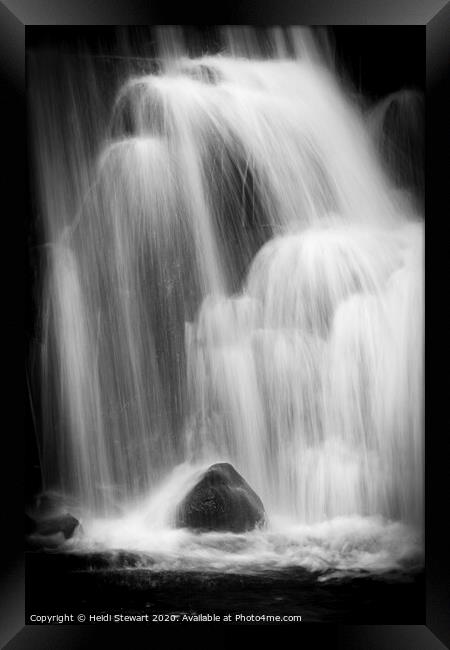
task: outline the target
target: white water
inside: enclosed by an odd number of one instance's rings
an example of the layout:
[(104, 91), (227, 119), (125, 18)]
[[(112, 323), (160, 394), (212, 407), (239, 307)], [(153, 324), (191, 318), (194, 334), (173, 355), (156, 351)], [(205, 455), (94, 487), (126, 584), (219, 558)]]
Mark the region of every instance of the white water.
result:
[[(130, 549), (152, 557), (160, 568), (236, 570), (297, 565), (313, 570), (398, 569), (421, 555), (423, 504), (423, 224), (405, 187), (400, 191), (386, 174), (373, 137), (358, 106), (351, 103), (333, 70), (324, 65), (309, 37), (293, 31), (295, 57), (287, 58), (279, 30), (272, 33), (275, 55), (270, 59), (226, 54), (195, 59), (180, 56), (164, 59), (160, 73), (133, 76), (122, 84), (113, 107), (111, 133), (91, 158), (79, 130), (67, 133), (73, 153), (71, 188), (55, 189), (55, 162), (43, 156), (44, 213), (51, 252), (45, 287), (43, 362), (43, 386), (46, 409), (43, 461), (54, 487), (78, 499), (84, 531), (67, 545), (80, 549)], [(173, 510), (204, 467), (217, 460), (232, 462), (262, 498), (270, 520), (267, 529), (243, 535), (195, 534), (173, 529)], [(230, 43), (240, 43), (230, 31)]]

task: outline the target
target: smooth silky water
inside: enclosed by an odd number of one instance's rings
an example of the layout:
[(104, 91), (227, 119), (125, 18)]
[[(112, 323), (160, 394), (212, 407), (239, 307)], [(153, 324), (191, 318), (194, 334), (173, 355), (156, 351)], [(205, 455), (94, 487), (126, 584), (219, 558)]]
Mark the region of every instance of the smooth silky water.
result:
[[(379, 142), (386, 102), (366, 112), (308, 31), (268, 31), (269, 53), (260, 50), (251, 31), (225, 30), (223, 52), (191, 59), (176, 34), (164, 33), (158, 65), (123, 78), (107, 118), (88, 116), (100, 134), (98, 147), (89, 142), (81, 118), (73, 118), (63, 135), (38, 120), (42, 145), (38, 150), (42, 210), (47, 244), (42, 306), (41, 381), (44, 418), (41, 450), (45, 489), (64, 495), (82, 526), (63, 548), (76, 553), (129, 551), (139, 557), (139, 567), (154, 571), (250, 573), (299, 567), (329, 577), (409, 570), (421, 566), (423, 551), (423, 218), (411, 187), (401, 187), (382, 157)], [(174, 527), (175, 508), (206, 467), (217, 461), (230, 461), (261, 497), (268, 515), (267, 527), (243, 534), (194, 532)], [(67, 159), (60, 168), (55, 152)]]

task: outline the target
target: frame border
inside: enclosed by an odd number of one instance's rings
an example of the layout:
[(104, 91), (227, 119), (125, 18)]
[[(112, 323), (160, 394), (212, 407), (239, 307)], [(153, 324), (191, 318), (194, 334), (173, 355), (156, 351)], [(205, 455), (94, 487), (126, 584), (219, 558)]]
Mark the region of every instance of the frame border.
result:
[[(368, 0), (351, 0), (337, 4), (333, 1), (285, 0), (284, 5), (264, 0), (258, 6), (250, 0), (242, 0), (235, 9), (224, 2), (215, 15), (206, 15), (190, 4), (187, 9), (177, 12), (168, 6), (158, 7), (156, 2), (150, 7), (147, 0), (11, 0), (0, 0), (0, 75), (2, 92), (3, 158), (6, 173), (0, 177), (5, 187), (2, 195), (14, 208), (7, 224), (18, 238), (18, 254), (12, 255), (14, 271), (9, 265), (5, 285), (9, 329), (6, 342), (23, 333), (19, 316), (23, 309), (16, 281), (24, 271), (20, 268), (28, 254), (25, 228), (14, 215), (27, 213), (26, 195), (25, 60), (25, 30), (30, 25), (111, 25), (184, 24), (221, 24), (388, 25), (422, 25), (426, 31), (427, 108), (426, 205), (426, 292), (436, 288), (442, 299), (448, 251), (434, 252), (431, 247), (442, 245), (445, 238), (433, 231), (442, 220), (441, 215), (448, 206), (448, 171), (450, 166), (448, 117), (450, 108), (450, 4), (444, 0), (393, 0), (387, 3)], [(445, 526), (447, 497), (450, 493), (448, 465), (450, 445), (442, 427), (447, 397), (443, 383), (427, 381), (425, 393), (428, 408), (426, 420), (426, 625), (360, 625), (304, 624), (294, 630), (300, 642), (352, 650), (442, 650), (450, 645), (450, 534)], [(11, 379), (8, 400), (11, 427), (5, 427), (3, 480), (7, 545), (2, 557), (0, 604), (1, 617), (0, 644), (10, 650), (22, 648), (91, 647), (104, 642), (112, 631), (105, 626), (24, 626), (23, 469), (24, 440), (17, 433), (17, 415), (27, 410), (22, 401), (23, 373), (12, 345), (6, 344)], [(437, 335), (426, 339), (426, 366), (429, 378), (432, 365), (443, 366), (442, 347), (447, 335), (441, 317), (432, 322)], [(205, 623), (201, 628), (189, 626), (178, 627), (184, 638), (209, 632), (217, 647), (226, 646), (237, 628), (212, 628)], [(281, 629), (270, 626), (252, 626), (252, 639), (263, 628), (266, 641), (279, 639)], [(130, 644), (131, 626), (114, 627), (114, 640)], [(164, 627), (164, 643), (170, 645), (174, 631)], [(145, 637), (154, 639), (155, 628), (142, 627)], [(239, 626), (239, 636), (249, 631), (248, 626)], [(432, 318), (432, 309), (427, 302), (426, 318)], [(23, 350), (23, 338), (17, 346)], [(22, 389), (12, 392), (13, 385)]]

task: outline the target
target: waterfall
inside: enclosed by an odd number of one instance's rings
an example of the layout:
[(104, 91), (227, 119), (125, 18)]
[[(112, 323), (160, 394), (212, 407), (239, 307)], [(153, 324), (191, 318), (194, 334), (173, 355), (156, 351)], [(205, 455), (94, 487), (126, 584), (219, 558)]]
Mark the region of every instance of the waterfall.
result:
[[(47, 486), (74, 496), (94, 516), (112, 517), (114, 505), (134, 504), (150, 496), (152, 517), (161, 520), (204, 465), (229, 460), (260, 495), (270, 517), (282, 516), (296, 525), (319, 525), (338, 517), (380, 517), (421, 527), (423, 514), (423, 362), (424, 298), (423, 221), (410, 187), (400, 187), (378, 147), (382, 110), (368, 116), (308, 32), (272, 30), (270, 55), (264, 56), (252, 40), (230, 29), (222, 52), (192, 58), (182, 47), (168, 48), (156, 67), (132, 73), (120, 83), (106, 122), (98, 117), (99, 147), (91, 145), (78, 122), (40, 158), (47, 259), (43, 284), (41, 345), (44, 469)], [(51, 153), (56, 147), (69, 157), (72, 179), (62, 181)]]

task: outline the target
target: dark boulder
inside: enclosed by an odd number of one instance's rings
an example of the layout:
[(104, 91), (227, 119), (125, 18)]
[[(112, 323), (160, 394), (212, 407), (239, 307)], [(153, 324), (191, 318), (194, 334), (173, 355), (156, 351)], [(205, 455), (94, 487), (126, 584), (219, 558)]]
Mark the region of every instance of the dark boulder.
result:
[(76, 529), (80, 525), (78, 519), (68, 512), (76, 507), (68, 498), (61, 494), (54, 492), (46, 492), (36, 496), (27, 510), (25, 518), (25, 532), (29, 537), (28, 541), (35, 544), (44, 543), (56, 544), (64, 539), (68, 539), (72, 537)]
[(230, 463), (217, 463), (208, 468), (199, 481), (189, 492), (178, 507), (176, 515), (176, 527), (185, 527), (199, 531), (226, 531), (238, 533), (248, 531), (264, 524), (265, 520), (265, 513), (263, 504), (258, 496)]
[(57, 534), (62, 533), (65, 539), (69, 539), (73, 536), (75, 529), (79, 526), (79, 521), (74, 517), (68, 513), (43, 519), (36, 521), (36, 525), (34, 533), (35, 535), (44, 536), (56, 535)]

